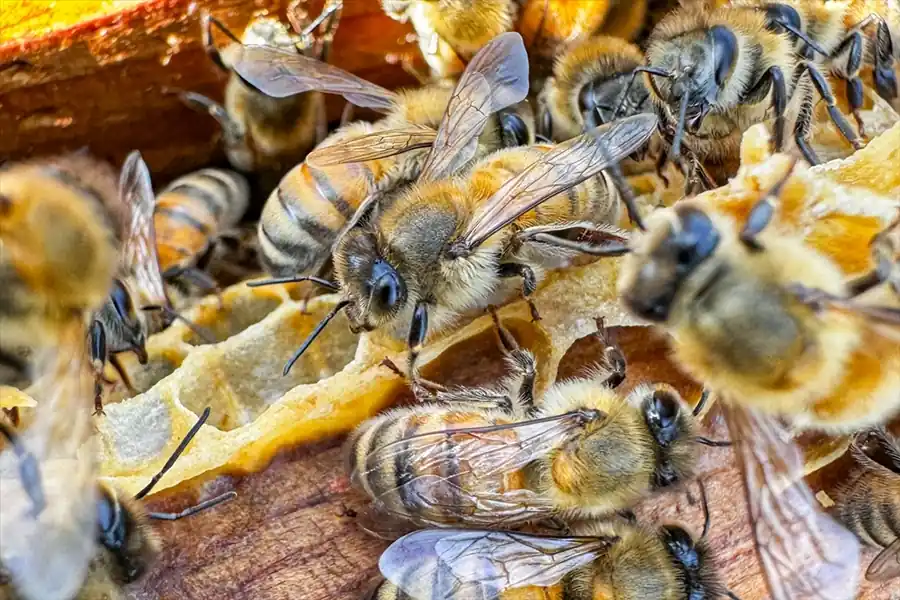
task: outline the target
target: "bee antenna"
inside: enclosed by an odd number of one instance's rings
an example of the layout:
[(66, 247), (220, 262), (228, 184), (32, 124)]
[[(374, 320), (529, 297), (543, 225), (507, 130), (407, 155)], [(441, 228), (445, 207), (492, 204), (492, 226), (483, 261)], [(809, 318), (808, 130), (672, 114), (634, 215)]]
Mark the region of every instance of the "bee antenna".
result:
[(193, 426), (182, 439), (178, 446), (173, 452), (158, 473), (154, 475), (150, 482), (133, 497), (138, 501), (148, 495), (166, 472), (168, 472), (196, 435), (202, 426), (208, 419), (211, 413), (210, 407), (206, 407), (201, 415)]
[(681, 150), (680, 148), (684, 132), (687, 108), (689, 100), (689, 94), (684, 92), (679, 109), (679, 114), (675, 133), (669, 155), (670, 160), (671, 160), (680, 155)]
[(634, 69), (631, 74), (629, 81), (623, 92), (622, 97), (617, 106), (612, 119), (614, 121), (619, 117), (626, 102), (632, 86), (638, 73), (644, 72), (649, 74), (666, 78), (673, 78), (674, 74), (670, 73), (659, 68), (647, 66), (641, 66)]
[(350, 304), (350, 300), (342, 300), (328, 313), (324, 316), (285, 365), (283, 372), (283, 376), (287, 376), (294, 364), (336, 315)]
[(726, 590), (724, 594), (726, 597), (731, 599), (732, 600), (742, 600), (738, 596), (729, 590)]
[(703, 436), (695, 436), (694, 441), (703, 445), (713, 447), (730, 447), (733, 445), (731, 441), (724, 441), (712, 440)]
[(330, 281), (316, 276), (291, 276), (289, 277), (273, 278), (264, 280), (248, 282), (247, 286), (252, 288), (273, 285), (289, 283), (296, 283), (308, 281), (332, 291), (336, 292), (340, 290), (339, 285), (335, 282)]
[(233, 491), (229, 491), (185, 509), (177, 513), (153, 512), (147, 512), (147, 518), (158, 520), (175, 521), (190, 516), (213, 507), (224, 502), (234, 499), (238, 495)]
[(705, 539), (709, 531), (711, 522), (711, 518), (705, 485), (702, 479), (697, 479), (701, 497), (701, 505), (704, 515), (704, 524), (700, 539), (701, 540)]
[(205, 343), (210, 344), (215, 343), (215, 338), (208, 330), (197, 325), (170, 307), (162, 305), (149, 305), (141, 307), (143, 311), (161, 311), (171, 322), (175, 320), (180, 320)]
[(707, 403), (710, 396), (710, 393), (708, 389), (704, 388), (698, 401), (698, 402), (692, 411), (692, 416), (697, 417), (702, 411)]
[(604, 161), (610, 165), (606, 170), (609, 174), (619, 192), (631, 222), (641, 231), (647, 231), (637, 206), (636, 200), (631, 186), (625, 178), (621, 170), (618, 162), (612, 161), (607, 151), (605, 144), (601, 141), (598, 147)]

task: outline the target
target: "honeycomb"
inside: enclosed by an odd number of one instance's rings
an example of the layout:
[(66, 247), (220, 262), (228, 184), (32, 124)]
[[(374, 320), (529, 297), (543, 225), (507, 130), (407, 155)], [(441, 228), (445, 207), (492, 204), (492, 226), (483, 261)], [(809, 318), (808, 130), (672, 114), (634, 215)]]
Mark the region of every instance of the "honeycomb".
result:
[[(157, 486), (157, 492), (197, 477), (258, 471), (281, 449), (346, 433), (365, 419), (395, 402), (406, 388), (402, 379), (380, 364), (385, 357), (404, 365), (404, 345), (377, 333), (352, 335), (340, 314), (285, 378), (282, 365), (338, 298), (335, 294), (305, 299), (309, 291), (305, 283), (252, 288), (240, 283), (199, 302), (185, 316), (212, 336), (208, 341), (180, 321), (148, 340), (148, 364), (125, 361), (139, 395), (115, 399), (106, 406), (106, 416), (95, 420), (99, 441), (101, 474), (128, 492), (136, 492), (156, 472), (203, 409), (209, 405), (213, 414), (189, 449)], [(893, 218), (900, 204), (900, 123), (895, 125), (850, 158), (811, 168), (798, 166), (782, 197), (782, 207), (775, 226), (793, 230), (834, 259), (849, 276), (867, 270), (870, 259), (864, 245), (842, 243), (843, 236), (870, 238)], [(602, 260), (552, 273), (533, 298), (543, 320), (532, 322), (525, 302), (514, 302), (500, 309), (501, 319), (538, 356), (540, 389), (554, 381), (561, 358), (575, 341), (595, 331), (595, 317), (603, 316), (609, 326), (636, 324), (615, 302), (617, 260)], [(782, 155), (770, 155), (768, 132), (758, 125), (746, 133), (741, 152), (743, 167), (729, 184), (701, 195), (699, 199), (740, 219), (754, 200), (784, 173), (790, 159)], [(491, 320), (485, 314), (459, 329), (431, 338), (419, 358), (424, 376), (430, 377), (491, 329)], [(807, 449), (811, 467), (820, 468), (842, 452), (842, 442), (824, 439)], [(847, 247), (859, 247), (859, 254), (847, 253)]]

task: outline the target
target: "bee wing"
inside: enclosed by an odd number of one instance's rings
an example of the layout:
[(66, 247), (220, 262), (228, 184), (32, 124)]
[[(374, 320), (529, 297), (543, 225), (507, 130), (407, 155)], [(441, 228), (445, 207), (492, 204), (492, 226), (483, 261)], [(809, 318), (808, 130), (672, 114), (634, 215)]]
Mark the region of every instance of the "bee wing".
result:
[(881, 582), (900, 577), (900, 536), (895, 541), (882, 550), (872, 561), (866, 572), (866, 579), (875, 582)]
[(306, 162), (312, 167), (322, 167), (380, 159), (417, 149), (430, 147), (434, 143), (437, 133), (434, 129), (423, 126), (413, 126), (411, 127), (375, 132), (337, 143), (318, 147), (307, 155)]
[(646, 143), (656, 129), (657, 117), (651, 114), (640, 114), (611, 122), (556, 146), (516, 176), (509, 180), (485, 203), (477, 210), (460, 239), (468, 249), (476, 248), (494, 233), (520, 216), (552, 197), (565, 191), (595, 175), (633, 153)]
[(379, 567), (384, 577), (413, 599), (448, 600), (460, 598), (498, 598), (502, 591), (528, 586), (551, 586), (558, 582), (568, 573), (595, 560), (607, 551), (616, 538), (550, 537), (513, 532), (461, 529), (434, 529), (413, 532), (394, 542), (379, 558)]
[(775, 419), (731, 405), (726, 417), (742, 471), (756, 546), (773, 600), (847, 600), (855, 598), (859, 582), (860, 547), (856, 537), (823, 512), (803, 479), (803, 464), (801, 455), (788, 432)]
[[(370, 453), (364, 466), (365, 472), (351, 474), (355, 482), (365, 482), (371, 477), (382, 478), (383, 465), (408, 465), (409, 468), (397, 473), (397, 486), (386, 489), (374, 499), (374, 508), (385, 513), (407, 517), (407, 513), (420, 513), (430, 508), (439, 511), (443, 522), (458, 522), (473, 525), (508, 525), (528, 521), (540, 516), (553, 514), (554, 510), (550, 502), (527, 489), (501, 489), (499, 482), (564, 442), (584, 426), (584, 413), (575, 412), (512, 424), (472, 428), (449, 429), (410, 436), (381, 446)], [(412, 519), (423, 525), (439, 525), (420, 515)], [(403, 503), (405, 510), (395, 506), (398, 501)]]
[(0, 561), (23, 597), (51, 600), (69, 600), (75, 596), (85, 577), (89, 562), (94, 555), (96, 535), (96, 485), (92, 449), (89, 444), (91, 429), (90, 417), (92, 408), (91, 382), (86, 365), (83, 330), (70, 334), (57, 351), (38, 358), (38, 378), (30, 391), (38, 402), (33, 422), (17, 436), (16, 447), (8, 444), (0, 456)]
[(422, 182), (447, 177), (473, 158), (477, 149), (478, 139), (491, 114), (524, 100), (527, 95), (529, 86), (529, 67), (527, 54), (520, 34), (513, 32), (507, 32), (496, 37), (479, 51), (468, 64), (455, 87), (440, 125), (433, 146), (419, 177)]
[(343, 96), (347, 101), (357, 106), (388, 113), (395, 105), (397, 94), (367, 81), (339, 68), (303, 55), (267, 46), (245, 45), (240, 48), (232, 68), (247, 82), (265, 94), (275, 98), (283, 98), (310, 91), (315, 91)]
[(128, 212), (127, 227), (124, 238), (122, 252), (122, 265), (124, 273), (131, 277), (136, 286), (141, 305), (168, 306), (168, 301), (158, 259), (153, 218), (155, 201), (149, 171), (139, 152), (135, 151), (130, 153), (122, 167), (119, 183), (119, 195)]

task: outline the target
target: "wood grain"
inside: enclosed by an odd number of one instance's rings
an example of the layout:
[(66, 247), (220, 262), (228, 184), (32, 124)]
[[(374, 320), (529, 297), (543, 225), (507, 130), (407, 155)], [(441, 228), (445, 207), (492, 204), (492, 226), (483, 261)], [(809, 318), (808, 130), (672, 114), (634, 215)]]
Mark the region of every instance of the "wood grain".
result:
[[(364, 511), (365, 500), (350, 488), (344, 466), (340, 439), (332, 439), (285, 453), (259, 474), (217, 480), (206, 493), (232, 488), (238, 492), (237, 500), (191, 519), (156, 527), (166, 548), (155, 570), (131, 591), (135, 600), (183, 599), (188, 600), (346, 600), (362, 598), (377, 576), (377, 558), (387, 543), (367, 536), (356, 525), (352, 511)], [(750, 536), (740, 476), (728, 449), (704, 448), (698, 469), (708, 491), (712, 520), (709, 542), (725, 582), (743, 600), (761, 600), (767, 596)], [(689, 398), (699, 389), (668, 361), (664, 337), (644, 329), (627, 328), (616, 331), (629, 362), (627, 388), (652, 378), (670, 382)], [(640, 520), (647, 523), (678, 522), (698, 535), (702, 527), (698, 485), (694, 482), (646, 501), (635, 510)], [(496, 375), (498, 356), (487, 344), (475, 344), (464, 356), (432, 373), (441, 381), (475, 383)], [(601, 345), (590, 336), (573, 345), (560, 369), (560, 377), (573, 377), (601, 359)], [(197, 488), (188, 486), (151, 500), (153, 508), (171, 510), (196, 500)], [(860, 597), (869, 600), (897, 600), (887, 583), (878, 587), (866, 586)], [(706, 430), (708, 436), (725, 440), (727, 429), (713, 409)], [(864, 567), (875, 554), (867, 549), (864, 554)], [(404, 393), (397, 400), (409, 399)]]
[[(205, 8), (238, 33), (253, 15), (267, 14), (282, 17), (288, 0), (145, 0), (113, 15), (104, 16), (33, 39), (21, 39), (0, 44), (0, 162), (88, 147), (97, 154), (117, 164), (133, 149), (140, 149), (158, 182), (222, 159), (217, 127), (212, 119), (184, 107), (166, 88), (192, 90), (220, 100), (226, 77), (209, 61), (200, 42), (199, 8)], [(332, 63), (389, 88), (413, 83), (411, 78), (399, 67), (388, 62), (389, 57), (418, 50), (408, 39), (411, 29), (383, 15), (376, 0), (347, 0), (331, 56)], [(344, 103), (331, 98), (330, 115), (337, 116)], [(316, 15), (322, 0), (313, 0), (307, 8)]]

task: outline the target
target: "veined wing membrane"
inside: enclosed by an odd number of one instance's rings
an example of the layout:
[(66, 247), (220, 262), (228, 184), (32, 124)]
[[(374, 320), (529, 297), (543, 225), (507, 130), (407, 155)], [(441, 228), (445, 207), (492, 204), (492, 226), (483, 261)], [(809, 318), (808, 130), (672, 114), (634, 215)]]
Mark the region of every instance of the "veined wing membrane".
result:
[(788, 432), (776, 421), (756, 412), (729, 405), (727, 415), (728, 425), (743, 474), (754, 539), (772, 597), (777, 600), (850, 600), (856, 597), (859, 580), (860, 548), (856, 537), (823, 512), (803, 479), (803, 464), (801, 455)]
[[(91, 379), (87, 371), (83, 330), (80, 325), (66, 332), (59, 348), (38, 354), (36, 358), (38, 378), (30, 391), (38, 403), (34, 421), (26, 428), (15, 434), (17, 449), (7, 445), (0, 456), (0, 561), (23, 597), (51, 600), (68, 600), (75, 596), (82, 584), (95, 549), (96, 531), (96, 487), (92, 448), (88, 446), (92, 430), (90, 420), (92, 409)], [(23, 469), (23, 457), (27, 455), (33, 466)]]
[(158, 259), (153, 216), (155, 201), (149, 171), (139, 152), (135, 151), (129, 154), (122, 168), (119, 184), (119, 195), (128, 212), (127, 229), (124, 236), (122, 252), (122, 268), (126, 276), (132, 277), (137, 289), (142, 305), (168, 306), (168, 301)]
[(527, 168), (504, 184), (476, 213), (461, 236), (460, 241), (467, 250), (475, 248), (500, 229), (543, 202), (594, 176), (604, 169), (625, 158), (643, 146), (655, 131), (657, 124), (657, 116), (649, 114), (639, 114), (609, 123), (556, 146)]
[(896, 578), (900, 577), (900, 536), (894, 542), (884, 549), (873, 559), (866, 572), (866, 579), (875, 582), (887, 581)]
[(306, 159), (307, 164), (313, 167), (324, 167), (379, 159), (418, 149), (431, 147), (435, 140), (437, 132), (433, 129), (423, 126), (413, 126), (413, 127), (376, 132), (350, 139), (331, 145), (320, 146), (311, 152)]
[(512, 532), (456, 529), (414, 531), (395, 542), (380, 556), (379, 567), (384, 577), (411, 597), (434, 600), (451, 600), (459, 598), (495, 598), (503, 591), (529, 586), (552, 586), (568, 573), (595, 560), (608, 550), (616, 538), (593, 538), (539, 536)]
[[(551, 515), (554, 511), (552, 504), (532, 491), (508, 484), (509, 478), (519, 469), (563, 443), (583, 427), (586, 420), (600, 417), (586, 411), (569, 413), (524, 422), (484, 427), (449, 429), (410, 436), (375, 449), (367, 458), (364, 473), (353, 473), (352, 478), (358, 482), (367, 481), (370, 473), (377, 477), (380, 465), (409, 465), (408, 469), (399, 474), (396, 487), (385, 490), (374, 500), (375, 507), (382, 512), (405, 515), (406, 511), (414, 513), (413, 520), (424, 525), (439, 524), (429, 519), (429, 513), (433, 508), (440, 516), (440, 524), (456, 522), (477, 526), (511, 525), (531, 520), (542, 515)], [(405, 511), (393, 508), (399, 498), (403, 501)]]
[(469, 63), (460, 78), (449, 102), (430, 153), (420, 175), (420, 181), (432, 181), (449, 176), (474, 157), (479, 138), (491, 114), (524, 100), (528, 93), (529, 81), (529, 68), (527, 55), (522, 38), (518, 33), (509, 32), (497, 36), (477, 53)]
[(232, 67), (243, 79), (267, 95), (278, 99), (310, 91), (315, 91), (343, 96), (347, 101), (357, 106), (387, 113), (393, 108), (397, 97), (395, 93), (329, 64), (295, 53), (267, 46), (245, 45), (240, 48), (238, 56)]

